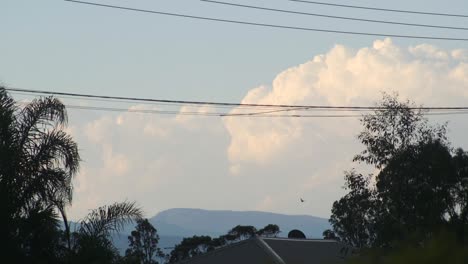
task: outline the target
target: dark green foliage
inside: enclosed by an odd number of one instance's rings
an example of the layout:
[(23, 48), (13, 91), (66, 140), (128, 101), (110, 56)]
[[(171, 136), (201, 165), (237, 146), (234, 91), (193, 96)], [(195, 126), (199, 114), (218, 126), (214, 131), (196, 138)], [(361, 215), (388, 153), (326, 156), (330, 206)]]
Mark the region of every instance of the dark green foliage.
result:
[(273, 224), (270, 224), (257, 231), (254, 226), (245, 226), (239, 225), (228, 231), (228, 233), (217, 238), (212, 238), (208, 236), (195, 236), (188, 238), (184, 238), (180, 244), (178, 244), (170, 254), (168, 262), (173, 263), (199, 255), (236, 242), (254, 237), (257, 235), (261, 236), (274, 237), (280, 232), (279, 227)]
[(141, 219), (137, 221), (137, 225), (135, 230), (131, 232), (131, 236), (128, 237), (129, 243), (129, 247), (126, 252), (126, 258), (133, 259), (136, 263), (147, 264), (158, 264), (154, 257), (162, 258), (164, 255), (161, 250), (157, 245), (159, 241), (159, 237), (156, 230), (147, 219)]
[(103, 206), (93, 210), (80, 222), (80, 228), (73, 235), (73, 241), (70, 254), (74, 263), (114, 263), (121, 259), (117, 250), (113, 245), (110, 236), (112, 232), (119, 233), (126, 223), (140, 220), (142, 217), (141, 209), (136, 206), (135, 203), (125, 202), (112, 204), (108, 206)]
[(58, 257), (44, 252), (50, 249), (58, 247), (57, 240), (51, 239), (57, 235), (58, 229), (54, 226), (57, 221), (57, 210), (61, 215), (64, 221), (68, 224), (64, 208), (72, 202), (72, 180), (79, 167), (80, 158), (78, 152), (78, 147), (69, 135), (62, 131), (67, 122), (67, 117), (64, 105), (58, 100), (51, 97), (36, 99), (21, 109), (17, 107), (14, 101), (6, 92), (4, 88), (0, 87), (0, 209), (1, 213), (0, 218), (0, 236), (5, 246), (0, 247), (4, 258), (11, 259), (12, 263), (30, 262), (30, 258), (41, 263), (43, 258), (49, 259), (44, 262), (55, 262), (51, 259)]
[(374, 224), (373, 222), (375, 217), (376, 202), (374, 198), (375, 194), (369, 187), (369, 179), (360, 174), (357, 174), (354, 170), (345, 174), (345, 188), (350, 192), (338, 201), (334, 202), (332, 209), (332, 214), (330, 221), (337, 236), (340, 237), (343, 242), (355, 247), (364, 247), (372, 244), (375, 239)]
[(396, 247), (389, 249), (376, 248), (363, 250), (360, 254), (353, 257), (348, 260), (348, 264), (399, 264), (403, 263), (420, 264), (438, 264), (442, 263), (461, 264), (468, 263), (468, 248), (466, 245), (460, 244), (453, 233), (441, 232), (432, 237), (422, 244), (415, 245), (414, 241), (403, 241)]
[(169, 260), (170, 263), (174, 263), (186, 259), (205, 253), (208, 251), (213, 249), (211, 245), (212, 238), (208, 236), (195, 236), (188, 238), (184, 238), (180, 244), (176, 245), (173, 251), (171, 252)]
[(142, 212), (140, 208), (136, 206), (135, 202), (120, 202), (122, 203), (117, 203), (107, 206), (103, 206), (93, 210), (80, 222), (80, 227), (79, 232), (88, 236), (108, 238), (112, 232), (119, 232), (124, 226), (124, 225), (138, 220), (142, 218)]
[[(460, 149), (453, 152), (445, 136), (445, 126), (435, 127), (429, 126), (422, 112), (412, 109), (409, 103), (398, 102), (397, 98), (385, 95), (380, 109), (371, 115), (365, 115), (361, 121), (364, 128), (358, 137), (365, 147), (364, 151), (357, 155), (354, 160), (373, 166), (378, 171), (377, 175), (364, 176), (354, 171), (345, 173), (345, 187), (349, 192), (333, 204), (330, 222), (337, 237), (346, 243), (359, 248), (373, 249), (365, 252), (362, 257), (385, 257), (385, 262), (361, 262), (365, 263), (442, 263), (440, 262), (414, 262), (410, 261), (398, 262), (412, 255), (421, 257), (423, 253), (431, 249), (436, 253), (435, 247), (443, 244), (438, 236), (442, 229), (455, 236), (453, 253), (466, 245), (468, 222), (468, 154)], [(452, 251), (441, 246), (439, 255), (446, 256)]]
[(58, 217), (52, 208), (50, 208), (43, 210), (39, 210), (36, 208), (28, 213), (27, 217), (19, 222), (19, 229), (18, 227), (19, 237), (25, 240), (21, 243), (23, 247), (28, 249), (24, 251), (26, 259), (30, 262), (39, 263), (60, 263), (63, 255), (66, 251), (65, 245), (62, 241), (63, 232), (60, 231)]
[(100, 236), (92, 236), (84, 233), (76, 232), (72, 234), (72, 250), (70, 259), (72, 263), (89, 263), (96, 264), (100, 263), (107, 264), (116, 263), (120, 257), (117, 249), (113, 245), (109, 238), (107, 238)]
[[(14, 100), (7, 94), (4, 88), (0, 87), (0, 212), (0, 234), (1, 240), (0, 251), (2, 258), (12, 263), (115, 263), (120, 258), (109, 237), (111, 232), (118, 231), (127, 223), (141, 217), (141, 210), (132, 203), (116, 203), (107, 207), (102, 207), (92, 211), (80, 224), (78, 232), (71, 234), (65, 211), (66, 206), (71, 205), (73, 190), (72, 179), (78, 170), (80, 160), (77, 144), (62, 130), (68, 122), (65, 107), (59, 100), (52, 97), (36, 99), (22, 108), (17, 107)], [(65, 225), (65, 233), (59, 229), (59, 214)]]
[(428, 125), (427, 119), (424, 118), (422, 110), (416, 110), (412, 109), (413, 105), (408, 101), (404, 102), (400, 102), (397, 95), (389, 95), (384, 93), (381, 103), (377, 107), (381, 108), (372, 114), (364, 115), (361, 121), (364, 129), (357, 137), (365, 147), (365, 150), (355, 156), (353, 160), (373, 165), (378, 168), (382, 168), (392, 159), (395, 154), (404, 150), (409, 147), (433, 141), (440, 141), (444, 143), (446, 140), (446, 125), (435, 127)]
[(326, 230), (322, 233), (323, 239), (330, 240), (335, 240), (339, 241), (339, 239), (336, 234), (333, 230), (328, 229)]
[(227, 235), (231, 238), (234, 238), (229, 240), (242, 240), (250, 238), (255, 236), (257, 232), (256, 228), (252, 226), (246, 226), (238, 225), (230, 230)]
[(380, 210), (381, 218), (385, 218), (385, 225), (381, 224), (380, 227), (391, 226), (390, 230), (378, 230), (387, 233), (381, 240), (386, 239), (391, 234), (393, 240), (400, 240), (405, 239), (406, 234), (411, 234), (417, 232), (424, 233), (428, 235), (446, 226), (447, 222), (447, 214), (454, 204), (454, 197), (452, 197), (452, 190), (456, 183), (456, 174), (449, 148), (438, 141), (434, 141), (410, 148), (396, 155), (381, 172), (377, 178), (377, 193), (381, 208), (386, 210)]
[(278, 225), (272, 224), (268, 224), (268, 225), (261, 229), (257, 231), (257, 235), (261, 236), (270, 237), (275, 237), (281, 232)]

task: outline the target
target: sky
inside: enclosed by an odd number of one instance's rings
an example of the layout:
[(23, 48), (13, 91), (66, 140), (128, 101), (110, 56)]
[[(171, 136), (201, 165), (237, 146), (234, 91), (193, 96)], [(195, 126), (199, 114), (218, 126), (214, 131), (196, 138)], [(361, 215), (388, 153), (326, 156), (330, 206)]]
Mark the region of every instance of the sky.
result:
[[(193, 20), (75, 4), (59, 0), (1, 0), (0, 5), (0, 83), (9, 87), (54, 91), (163, 99), (277, 104), (372, 105), (379, 99), (382, 91), (399, 93), (402, 98), (429, 106), (466, 105), (468, 94), (468, 42), (362, 36), (287, 30)], [(74, 182), (74, 201), (68, 212), (72, 219), (80, 219), (92, 208), (116, 201), (135, 200), (142, 206), (148, 217), (168, 208), (190, 208), (267, 211), (290, 214), (304, 214), (329, 217), (332, 203), (343, 195), (343, 172), (359, 165), (351, 162), (352, 157), (363, 148), (355, 138), (361, 127), (357, 118), (285, 118), (211, 117), (104, 112), (69, 109), (69, 132), (78, 143), (83, 162)], [(367, 23), (278, 13), (212, 4), (195, 0), (111, 0), (95, 2), (136, 8), (200, 16), (293, 26), (377, 33), (468, 38), (468, 31), (442, 30)], [(463, 27), (468, 19), (379, 12), (298, 3), (285, 0), (239, 1), (231, 2), (266, 7), (343, 16)], [(468, 6), (461, 0), (445, 1), (425, 0), (403, 1), (337, 0), (333, 3), (375, 6), (385, 8), (468, 14)], [(449, 135), (454, 146), (467, 148), (465, 116), (438, 116), (433, 122), (448, 122)], [(64, 98), (64, 103), (84, 105), (112, 105), (108, 102), (96, 102)], [(130, 109), (161, 109), (160, 105), (122, 104), (118, 106)], [(208, 112), (214, 110), (206, 106), (177, 109), (181, 111)], [(19, 100), (29, 100), (32, 96), (14, 95)], [(306, 203), (298, 203), (301, 196)]]

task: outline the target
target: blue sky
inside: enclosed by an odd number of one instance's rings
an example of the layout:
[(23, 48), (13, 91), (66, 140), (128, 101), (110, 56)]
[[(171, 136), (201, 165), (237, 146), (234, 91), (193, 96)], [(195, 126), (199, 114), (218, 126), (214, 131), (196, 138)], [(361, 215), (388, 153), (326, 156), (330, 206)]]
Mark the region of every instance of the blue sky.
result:
[[(372, 104), (380, 91), (392, 89), (417, 102), (434, 105), (465, 104), (468, 93), (467, 42), (422, 40), (342, 35), (266, 28), (201, 21), (80, 5), (58, 0), (6, 0), (0, 2), (0, 82), (11, 87), (57, 91), (168, 99), (205, 100), (236, 102), (240, 101), (297, 104)], [(126, 113), (121, 114), (70, 110), (70, 132), (78, 140), (84, 161), (76, 182), (75, 202), (69, 213), (76, 219), (89, 209), (112, 201), (126, 199), (136, 200), (143, 205), (149, 215), (170, 207), (194, 207), (210, 209), (261, 210), (328, 217), (332, 202), (342, 195), (342, 171), (353, 167), (349, 160), (360, 148), (355, 138), (359, 125), (356, 121), (237, 120), (151, 116)], [(202, 16), (286, 25), (340, 30), (468, 38), (468, 31), (453, 31), (373, 24), (275, 13), (209, 4), (195, 0), (116, 0), (95, 2), (129, 7)], [(296, 3), (284, 0), (233, 1), (233, 2), (282, 9), (403, 22), (460, 26), (467, 25), (468, 18), (454, 18), (375, 12)], [(468, 6), (465, 1), (369, 1), (336, 1), (341, 3), (413, 10), (468, 14)], [(462, 131), (463, 117), (450, 117), (453, 139), (456, 146), (467, 146)], [(302, 205), (297, 203), (300, 195), (310, 202)]]
[[(2, 62), (0, 66), (0, 78), (6, 85), (38, 89), (109, 93), (132, 96), (238, 101), (242, 98), (247, 90), (258, 85), (270, 83), (274, 76), (285, 69), (326, 51), (336, 44), (344, 44), (353, 48), (359, 48), (372, 42), (376, 37), (366, 37), (271, 29), (193, 20), (80, 5), (58, 0), (44, 0), (40, 1), (16, 0), (2, 2), (1, 14), (2, 19), (0, 48), (2, 52)], [(194, 0), (115, 0), (97, 2), (153, 10), (280, 24), (343, 30), (430, 35), (459, 36), (459, 32), (364, 23), (276, 13), (215, 5)], [(445, 18), (354, 10), (297, 3), (282, 0), (236, 1), (240, 3), (309, 12), (421, 23), (432, 23), (454, 25), (463, 25), (467, 19)], [(371, 5), (383, 7), (461, 13), (468, 13), (465, 1), (416, 1), (358, 1), (353, 3), (361, 5)], [(467, 43), (431, 41), (435, 45), (450, 48), (463, 48)], [(396, 43), (405, 46), (422, 42), (417, 40), (395, 40)]]

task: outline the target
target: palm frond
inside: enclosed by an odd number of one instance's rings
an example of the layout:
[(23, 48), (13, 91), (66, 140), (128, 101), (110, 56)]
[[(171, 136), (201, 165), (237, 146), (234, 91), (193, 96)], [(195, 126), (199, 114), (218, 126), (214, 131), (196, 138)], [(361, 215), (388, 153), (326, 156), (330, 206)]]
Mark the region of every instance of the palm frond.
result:
[(107, 206), (103, 206), (93, 210), (80, 222), (80, 233), (90, 236), (101, 237), (108, 237), (111, 232), (120, 232), (126, 224), (137, 221), (142, 218), (142, 210), (137, 206), (135, 202), (120, 202), (122, 203), (117, 203)]
[(7, 132), (11, 132), (10, 129), (14, 127), (13, 126), (15, 118), (14, 114), (17, 110), (17, 108), (15, 102), (12, 97), (9, 96), (4, 87), (0, 87), (0, 140), (3, 141), (5, 140), (5, 137), (10, 137), (12, 133), (5, 133)]
[(27, 144), (29, 147), (40, 134), (44, 133), (48, 127), (55, 128), (61, 125), (66, 125), (68, 121), (67, 118), (66, 108), (59, 99), (51, 97), (47, 97), (43, 98), (35, 99), (20, 111), (17, 118), (20, 124), (19, 127), (19, 135), (18, 141), (20, 146)]
[(71, 203), (72, 195), (72, 186), (71, 177), (64, 171), (58, 168), (54, 169), (45, 169), (38, 172), (32, 177), (28, 178), (21, 191), (17, 195), (18, 199), (22, 200), (25, 208), (29, 208), (29, 205), (38, 201), (44, 204), (50, 204), (57, 205), (58, 202), (64, 206)]
[(51, 168), (60, 167), (65, 169), (72, 177), (79, 169), (80, 158), (77, 145), (69, 135), (63, 131), (56, 129), (54, 129), (45, 133), (40, 137), (36, 139), (35, 148), (31, 150), (30, 154), (28, 156), (29, 161), (28, 164), (32, 165), (34, 170), (40, 170), (40, 168)]
[(16, 130), (15, 111), (17, 110), (14, 99), (9, 96), (4, 87), (0, 87), (0, 157), (2, 162), (0, 164), (0, 183), (7, 175), (12, 176), (11, 169), (12, 158), (15, 156), (14, 139), (16, 134)]
[(22, 178), (22, 190), (18, 195), (24, 201), (33, 201), (39, 199), (45, 203), (49, 202), (58, 201), (65, 204), (71, 204), (73, 188), (72, 180), (79, 167), (80, 159), (77, 144), (65, 132), (58, 130), (52, 130), (43, 135), (38, 141), (36, 146), (29, 155), (26, 156), (22, 170), (27, 177)]

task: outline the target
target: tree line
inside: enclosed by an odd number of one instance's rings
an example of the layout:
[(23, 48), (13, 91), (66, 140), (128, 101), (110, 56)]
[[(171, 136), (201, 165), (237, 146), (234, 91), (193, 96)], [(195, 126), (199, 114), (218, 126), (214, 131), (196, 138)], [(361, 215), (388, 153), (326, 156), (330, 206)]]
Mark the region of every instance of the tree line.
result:
[(278, 225), (273, 224), (269, 224), (258, 231), (254, 226), (248, 226), (238, 225), (229, 230), (227, 234), (212, 239), (210, 236), (196, 236), (185, 238), (177, 245), (175, 247), (168, 257), (169, 263), (173, 263), (215, 250), (215, 249), (234, 243), (257, 236), (268, 237), (276, 237), (281, 232)]

